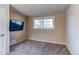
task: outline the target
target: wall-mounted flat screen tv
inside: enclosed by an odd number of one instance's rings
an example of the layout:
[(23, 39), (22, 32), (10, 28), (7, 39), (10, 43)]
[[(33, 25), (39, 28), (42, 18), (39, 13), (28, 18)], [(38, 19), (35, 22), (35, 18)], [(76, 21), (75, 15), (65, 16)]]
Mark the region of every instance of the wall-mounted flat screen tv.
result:
[(12, 31), (19, 31), (23, 30), (24, 24), (24, 22), (19, 20), (10, 20), (10, 25), (9, 30)]

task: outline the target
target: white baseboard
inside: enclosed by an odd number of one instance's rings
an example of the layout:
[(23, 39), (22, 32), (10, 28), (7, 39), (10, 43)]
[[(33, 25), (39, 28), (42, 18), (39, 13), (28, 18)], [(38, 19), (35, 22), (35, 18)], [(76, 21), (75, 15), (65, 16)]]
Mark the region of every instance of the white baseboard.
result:
[(16, 40), (11, 40), (10, 42), (10, 46), (16, 44)]
[(37, 40), (28, 38), (30, 39), (28, 40), (31, 40), (43, 42), (51, 43), (58, 44), (65, 45), (65, 43), (54, 42), (42, 40)]
[(66, 45), (66, 46), (69, 51), (72, 56), (73, 54), (70, 48)]

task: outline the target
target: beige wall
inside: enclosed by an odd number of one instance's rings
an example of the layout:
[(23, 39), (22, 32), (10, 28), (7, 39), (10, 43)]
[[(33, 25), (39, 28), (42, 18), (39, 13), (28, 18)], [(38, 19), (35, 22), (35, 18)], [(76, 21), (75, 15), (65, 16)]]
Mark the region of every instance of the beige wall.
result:
[(67, 39), (66, 37), (67, 41), (67, 43), (66, 41), (67, 46), (69, 49), (72, 55), (73, 54), (78, 54), (79, 56), (79, 4), (73, 4), (72, 6), (71, 4), (67, 10), (67, 14), (66, 12), (67, 18), (67, 25), (66, 23), (67, 27), (67, 34), (66, 32), (67, 35)]
[[(55, 22), (56, 20), (55, 29), (53, 30), (35, 30), (31, 27), (33, 26), (32, 23), (33, 20), (31, 19), (35, 17), (31, 17), (29, 20), (29, 24), (28, 22), (29, 28), (29, 33), (28, 37), (29, 35), (29, 39), (38, 41), (42, 41), (47, 42), (59, 44), (65, 44), (65, 13), (63, 12), (57, 12), (59, 13), (55, 13), (46, 15), (44, 16), (55, 16)], [(38, 15), (38, 17), (39, 17), (39, 16)]]
[(20, 20), (24, 21), (24, 30), (20, 31), (16, 31), (10, 32), (10, 40), (16, 40), (17, 43), (23, 41), (27, 39), (27, 23), (28, 17), (24, 16), (17, 11), (17, 10), (10, 6), (10, 19), (16, 20)]

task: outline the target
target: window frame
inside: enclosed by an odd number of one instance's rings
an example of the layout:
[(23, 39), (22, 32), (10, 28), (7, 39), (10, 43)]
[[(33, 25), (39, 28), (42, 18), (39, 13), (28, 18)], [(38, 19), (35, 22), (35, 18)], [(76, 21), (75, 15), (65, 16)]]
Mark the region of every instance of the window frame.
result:
[[(56, 25), (55, 20), (55, 16), (50, 16), (48, 17), (42, 17), (32, 18), (33, 20), (33, 26), (32, 26), (34, 30), (54, 30), (55, 28), (55, 23)], [(54, 19), (52, 20), (53, 24), (52, 22), (53, 27), (51, 28), (43, 28), (45, 27), (41, 28), (34, 28), (35, 24), (34, 26), (35, 22), (35, 20), (43, 20), (44, 22), (44, 19)]]

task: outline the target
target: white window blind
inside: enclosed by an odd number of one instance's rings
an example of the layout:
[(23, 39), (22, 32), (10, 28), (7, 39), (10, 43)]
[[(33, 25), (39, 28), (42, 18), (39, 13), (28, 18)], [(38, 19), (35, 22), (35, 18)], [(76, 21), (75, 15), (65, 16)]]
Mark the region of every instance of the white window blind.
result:
[(44, 17), (42, 18), (34, 18), (33, 23), (33, 28), (36, 29), (54, 29), (55, 22), (55, 18), (53, 17)]

